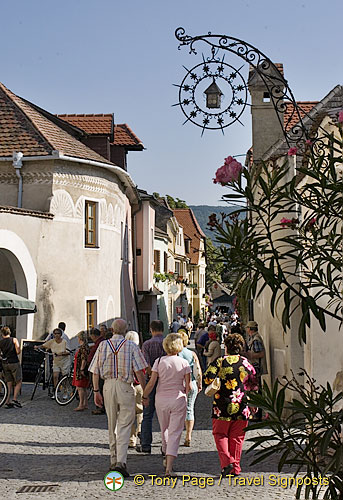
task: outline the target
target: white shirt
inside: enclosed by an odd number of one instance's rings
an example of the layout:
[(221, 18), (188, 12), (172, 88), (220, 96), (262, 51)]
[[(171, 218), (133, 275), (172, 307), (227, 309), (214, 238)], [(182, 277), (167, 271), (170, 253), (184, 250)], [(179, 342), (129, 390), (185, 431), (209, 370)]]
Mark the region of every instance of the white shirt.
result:
[[(66, 341), (66, 348), (69, 350), (71, 350), (70, 341), (70, 339), (64, 331), (62, 334), (62, 339)], [(47, 335), (47, 337), (43, 340), (46, 342), (50, 340), (53, 340), (54, 338), (53, 332), (52, 332)]]

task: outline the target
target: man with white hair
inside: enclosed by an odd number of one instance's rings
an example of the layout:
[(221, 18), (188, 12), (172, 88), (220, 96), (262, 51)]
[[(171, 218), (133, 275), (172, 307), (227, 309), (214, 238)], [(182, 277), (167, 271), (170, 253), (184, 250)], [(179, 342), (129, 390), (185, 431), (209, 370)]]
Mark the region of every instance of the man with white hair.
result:
[[(127, 330), (127, 322), (122, 319), (117, 319), (112, 322), (113, 336), (105, 341), (101, 342), (95, 354), (89, 369), (93, 374), (94, 401), (96, 406), (101, 407), (104, 403), (108, 419), (111, 466), (110, 470), (119, 472), (125, 477), (130, 477), (126, 465), (131, 428), (135, 418), (135, 393), (132, 385), (135, 375), (144, 390), (145, 384), (145, 378), (143, 370), (147, 367), (147, 363), (139, 348), (133, 341), (125, 339), (125, 334)], [(103, 399), (99, 391), (99, 378), (104, 378)]]

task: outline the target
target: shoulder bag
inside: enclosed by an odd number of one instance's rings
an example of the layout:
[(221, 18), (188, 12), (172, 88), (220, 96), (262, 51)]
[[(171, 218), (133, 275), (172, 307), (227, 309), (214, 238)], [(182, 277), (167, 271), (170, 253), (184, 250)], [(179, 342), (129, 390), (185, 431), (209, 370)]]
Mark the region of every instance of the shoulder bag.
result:
[(220, 390), (221, 386), (221, 380), (219, 376), (219, 373), (222, 367), (222, 363), (224, 358), (222, 356), (220, 363), (220, 364), (218, 372), (218, 376), (213, 380), (211, 384), (209, 384), (205, 390), (205, 395), (209, 397), (213, 396), (214, 395)]

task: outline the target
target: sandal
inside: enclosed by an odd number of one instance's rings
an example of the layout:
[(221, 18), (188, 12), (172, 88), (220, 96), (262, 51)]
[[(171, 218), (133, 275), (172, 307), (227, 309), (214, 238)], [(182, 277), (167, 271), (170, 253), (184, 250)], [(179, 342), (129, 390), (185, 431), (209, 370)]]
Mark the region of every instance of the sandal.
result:
[(191, 440), (185, 439), (184, 446), (185, 447), (190, 447), (191, 445)]
[(178, 477), (176, 473), (173, 471), (169, 472), (165, 472), (164, 477), (167, 478), (176, 478)]
[(15, 407), (22, 408), (22, 406), (20, 402), (16, 400), (12, 400), (12, 403)]

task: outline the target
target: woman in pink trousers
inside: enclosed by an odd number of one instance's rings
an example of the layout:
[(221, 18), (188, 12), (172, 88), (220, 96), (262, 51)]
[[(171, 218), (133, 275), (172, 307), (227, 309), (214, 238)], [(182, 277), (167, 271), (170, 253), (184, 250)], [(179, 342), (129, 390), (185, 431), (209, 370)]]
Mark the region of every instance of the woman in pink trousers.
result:
[(157, 380), (157, 384), (155, 404), (162, 435), (162, 453), (165, 457), (163, 463), (166, 468), (165, 472), (165, 476), (170, 477), (176, 477), (173, 473), (173, 464), (177, 454), (181, 435), (183, 431), (187, 405), (187, 394), (190, 389), (190, 375), (191, 369), (188, 362), (177, 354), (183, 350), (183, 342), (181, 336), (172, 332), (163, 340), (163, 347), (167, 355), (156, 360), (152, 368), (152, 375), (143, 393), (143, 405), (148, 406), (148, 397)]

